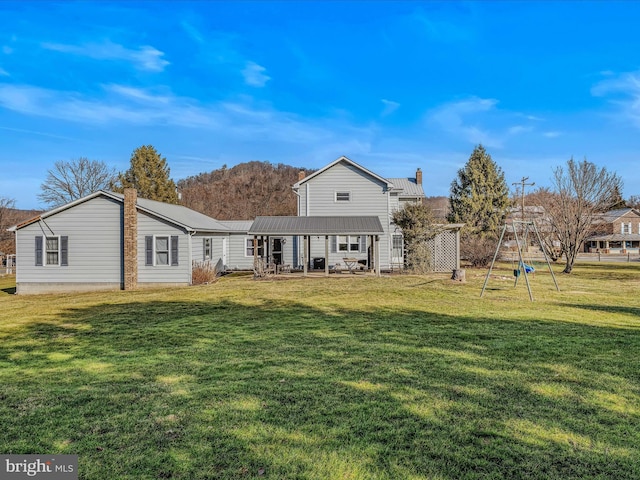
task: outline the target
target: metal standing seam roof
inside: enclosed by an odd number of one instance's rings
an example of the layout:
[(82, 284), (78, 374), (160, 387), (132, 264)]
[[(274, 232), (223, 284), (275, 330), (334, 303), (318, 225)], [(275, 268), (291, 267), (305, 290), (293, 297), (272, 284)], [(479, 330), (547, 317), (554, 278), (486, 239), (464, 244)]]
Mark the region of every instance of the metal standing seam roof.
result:
[(379, 217), (375, 216), (309, 216), (305, 217), (295, 216), (258, 216), (247, 233), (254, 235), (345, 235), (350, 234), (375, 235), (384, 233)]
[[(230, 229), (213, 218), (181, 205), (170, 204), (158, 201), (146, 199), (139, 197), (137, 199), (137, 206), (151, 213), (187, 227), (189, 229), (200, 232), (228, 232)], [(118, 193), (110, 192), (110, 194), (124, 200), (124, 195)]]
[(218, 222), (227, 228), (233, 233), (238, 233), (238, 232), (246, 234), (253, 224), (253, 220), (218, 220)]
[(394, 188), (401, 190), (400, 196), (409, 196), (413, 197), (418, 196), (423, 197), (425, 196), (424, 191), (422, 185), (417, 183), (415, 178), (391, 178), (387, 179), (394, 185)]

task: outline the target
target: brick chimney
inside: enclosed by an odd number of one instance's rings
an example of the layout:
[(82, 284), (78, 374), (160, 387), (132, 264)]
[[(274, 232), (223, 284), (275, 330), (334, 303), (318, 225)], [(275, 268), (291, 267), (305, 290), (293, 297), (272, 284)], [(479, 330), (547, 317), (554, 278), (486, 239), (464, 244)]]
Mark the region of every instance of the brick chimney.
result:
[(136, 208), (137, 198), (137, 193), (136, 189), (130, 188), (124, 188), (124, 237), (123, 241), (124, 273), (124, 290), (132, 290), (137, 288), (138, 269), (137, 262), (137, 212)]
[(416, 183), (419, 185), (423, 184), (422, 183), (422, 172), (420, 168), (417, 168), (416, 175)]
[(298, 182), (303, 180), (304, 179), (306, 175), (304, 171), (299, 171), (298, 176)]

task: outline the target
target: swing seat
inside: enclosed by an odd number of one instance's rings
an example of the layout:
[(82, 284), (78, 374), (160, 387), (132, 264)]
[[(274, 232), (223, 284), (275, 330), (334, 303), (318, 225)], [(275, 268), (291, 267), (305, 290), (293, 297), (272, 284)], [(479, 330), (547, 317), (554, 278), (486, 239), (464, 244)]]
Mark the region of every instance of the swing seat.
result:
[(521, 268), (525, 268), (524, 269), (527, 274), (533, 273), (535, 272), (535, 268), (532, 266), (525, 263), (521, 263)]

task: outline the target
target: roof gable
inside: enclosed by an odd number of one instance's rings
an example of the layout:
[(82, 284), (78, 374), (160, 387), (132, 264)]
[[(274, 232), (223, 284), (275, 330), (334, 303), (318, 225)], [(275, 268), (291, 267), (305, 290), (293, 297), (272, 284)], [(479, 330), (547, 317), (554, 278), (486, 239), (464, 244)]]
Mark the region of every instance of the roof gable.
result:
[(380, 176), (351, 160), (345, 156), (342, 156), (314, 173), (307, 176), (293, 185), (293, 189), (296, 190), (303, 184), (320, 175), (334, 166), (340, 163), (345, 163), (357, 169), (379, 181), (387, 186), (387, 188), (393, 188), (393, 184), (391, 181)]
[(619, 219), (628, 215), (631, 213), (636, 217), (640, 217), (640, 212), (632, 208), (626, 207), (628, 208), (624, 208), (618, 209), (608, 211), (601, 214), (600, 219), (601, 222), (614, 222)]
[[(212, 218), (183, 206), (170, 204), (162, 202), (141, 198), (137, 198), (136, 207), (141, 211), (169, 222), (175, 225), (191, 231), (227, 232), (231, 229)], [(35, 217), (13, 227), (9, 230), (15, 231), (34, 223), (91, 200), (99, 196), (107, 197), (122, 203), (124, 202), (124, 194), (101, 190), (99, 190), (89, 195), (43, 213)]]

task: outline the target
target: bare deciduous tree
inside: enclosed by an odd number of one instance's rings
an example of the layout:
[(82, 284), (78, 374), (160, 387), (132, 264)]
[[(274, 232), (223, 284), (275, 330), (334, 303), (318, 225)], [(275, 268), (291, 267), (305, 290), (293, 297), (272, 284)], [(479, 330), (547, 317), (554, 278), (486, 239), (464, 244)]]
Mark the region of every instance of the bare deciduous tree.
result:
[(586, 160), (577, 163), (572, 157), (564, 167), (560, 166), (555, 169), (553, 179), (554, 194), (549, 197), (548, 203), (545, 207), (551, 226), (561, 245), (566, 261), (563, 273), (570, 273), (580, 250), (585, 240), (591, 231), (593, 221), (598, 214), (608, 210), (616, 193), (622, 190), (622, 182), (619, 176)]
[(0, 197), (0, 251), (6, 254), (15, 253), (13, 234), (6, 230), (13, 225), (15, 221), (15, 216), (14, 212), (15, 200), (5, 197)]
[(640, 210), (640, 195), (633, 195), (627, 199), (626, 204), (628, 207), (633, 208), (637, 210)]
[(83, 156), (76, 160), (55, 162), (54, 168), (48, 171), (47, 178), (41, 185), (41, 192), (37, 197), (43, 202), (53, 207), (59, 206), (90, 194), (98, 190), (108, 188), (115, 176), (115, 170), (111, 169), (102, 161), (90, 160)]

